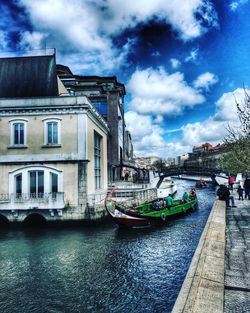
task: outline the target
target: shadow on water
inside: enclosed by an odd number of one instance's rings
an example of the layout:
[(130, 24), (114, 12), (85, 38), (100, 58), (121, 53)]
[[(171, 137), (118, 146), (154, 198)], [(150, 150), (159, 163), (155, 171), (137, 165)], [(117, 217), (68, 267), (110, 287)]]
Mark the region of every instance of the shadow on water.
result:
[(8, 229), (10, 227), (10, 223), (6, 217), (0, 214), (0, 229)]
[(40, 214), (36, 213), (35, 213), (28, 215), (25, 219), (22, 225), (26, 228), (43, 228), (47, 226), (47, 222), (45, 218)]

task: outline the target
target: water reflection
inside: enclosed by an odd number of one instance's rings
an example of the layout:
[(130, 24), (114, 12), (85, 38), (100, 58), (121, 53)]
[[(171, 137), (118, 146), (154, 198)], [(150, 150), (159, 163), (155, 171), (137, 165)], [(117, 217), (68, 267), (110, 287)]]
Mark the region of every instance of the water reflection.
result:
[[(199, 209), (194, 212), (169, 223), (163, 227), (131, 230), (118, 228), (114, 223), (104, 227), (96, 227), (69, 229), (10, 230), (0, 233), (0, 249), (1, 253), (0, 264), (0, 312), (12, 313), (33, 312), (122, 312), (170, 312), (176, 298), (212, 205), (214, 198), (214, 191), (211, 187), (198, 192)], [(184, 190), (189, 190), (193, 183), (179, 181), (179, 192), (181, 196)]]

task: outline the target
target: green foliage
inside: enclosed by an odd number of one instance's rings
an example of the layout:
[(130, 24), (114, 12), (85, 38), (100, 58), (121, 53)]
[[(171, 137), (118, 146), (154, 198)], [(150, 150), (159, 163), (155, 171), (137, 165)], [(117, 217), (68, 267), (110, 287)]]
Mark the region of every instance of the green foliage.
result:
[(240, 126), (237, 128), (228, 127), (228, 135), (224, 138), (224, 142), (229, 153), (223, 158), (223, 165), (225, 169), (231, 172), (238, 173), (236, 172), (246, 173), (250, 174), (250, 98), (248, 94), (245, 89), (245, 97), (243, 103), (240, 104), (236, 102), (238, 115), (240, 123)]

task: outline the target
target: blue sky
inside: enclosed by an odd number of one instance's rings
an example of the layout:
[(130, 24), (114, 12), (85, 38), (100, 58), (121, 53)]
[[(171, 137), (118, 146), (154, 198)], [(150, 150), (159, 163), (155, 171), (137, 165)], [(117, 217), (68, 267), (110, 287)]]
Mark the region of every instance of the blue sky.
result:
[(233, 126), (238, 124), (234, 96), (239, 102), (243, 97), (243, 85), (248, 89), (250, 77), (249, 73), (250, 67), (250, 1), (246, 0), (153, 0), (71, 0), (22, 0), (8, 1), (0, 0), (0, 46), (1, 56), (16, 54), (28, 54), (30, 50), (39, 49), (46, 47), (57, 48), (57, 62), (69, 66), (75, 74), (108, 76), (116, 75), (119, 81), (125, 84), (127, 92), (126, 99), (126, 124), (132, 135), (136, 155), (157, 155), (165, 158), (182, 154), (191, 150), (193, 146), (206, 142), (214, 144), (221, 143), (226, 133), (228, 123)]

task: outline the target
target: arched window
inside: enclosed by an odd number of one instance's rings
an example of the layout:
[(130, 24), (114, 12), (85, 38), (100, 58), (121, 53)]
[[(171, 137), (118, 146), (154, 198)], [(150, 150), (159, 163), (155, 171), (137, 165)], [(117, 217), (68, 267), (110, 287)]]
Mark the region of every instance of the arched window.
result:
[(24, 195), (33, 198), (42, 198), (46, 194), (55, 194), (59, 192), (63, 192), (63, 173), (59, 170), (54, 168), (38, 165), (40, 166), (27, 166), (14, 171), (9, 173), (9, 191), (11, 194), (15, 194), (15, 197), (21, 197)]

